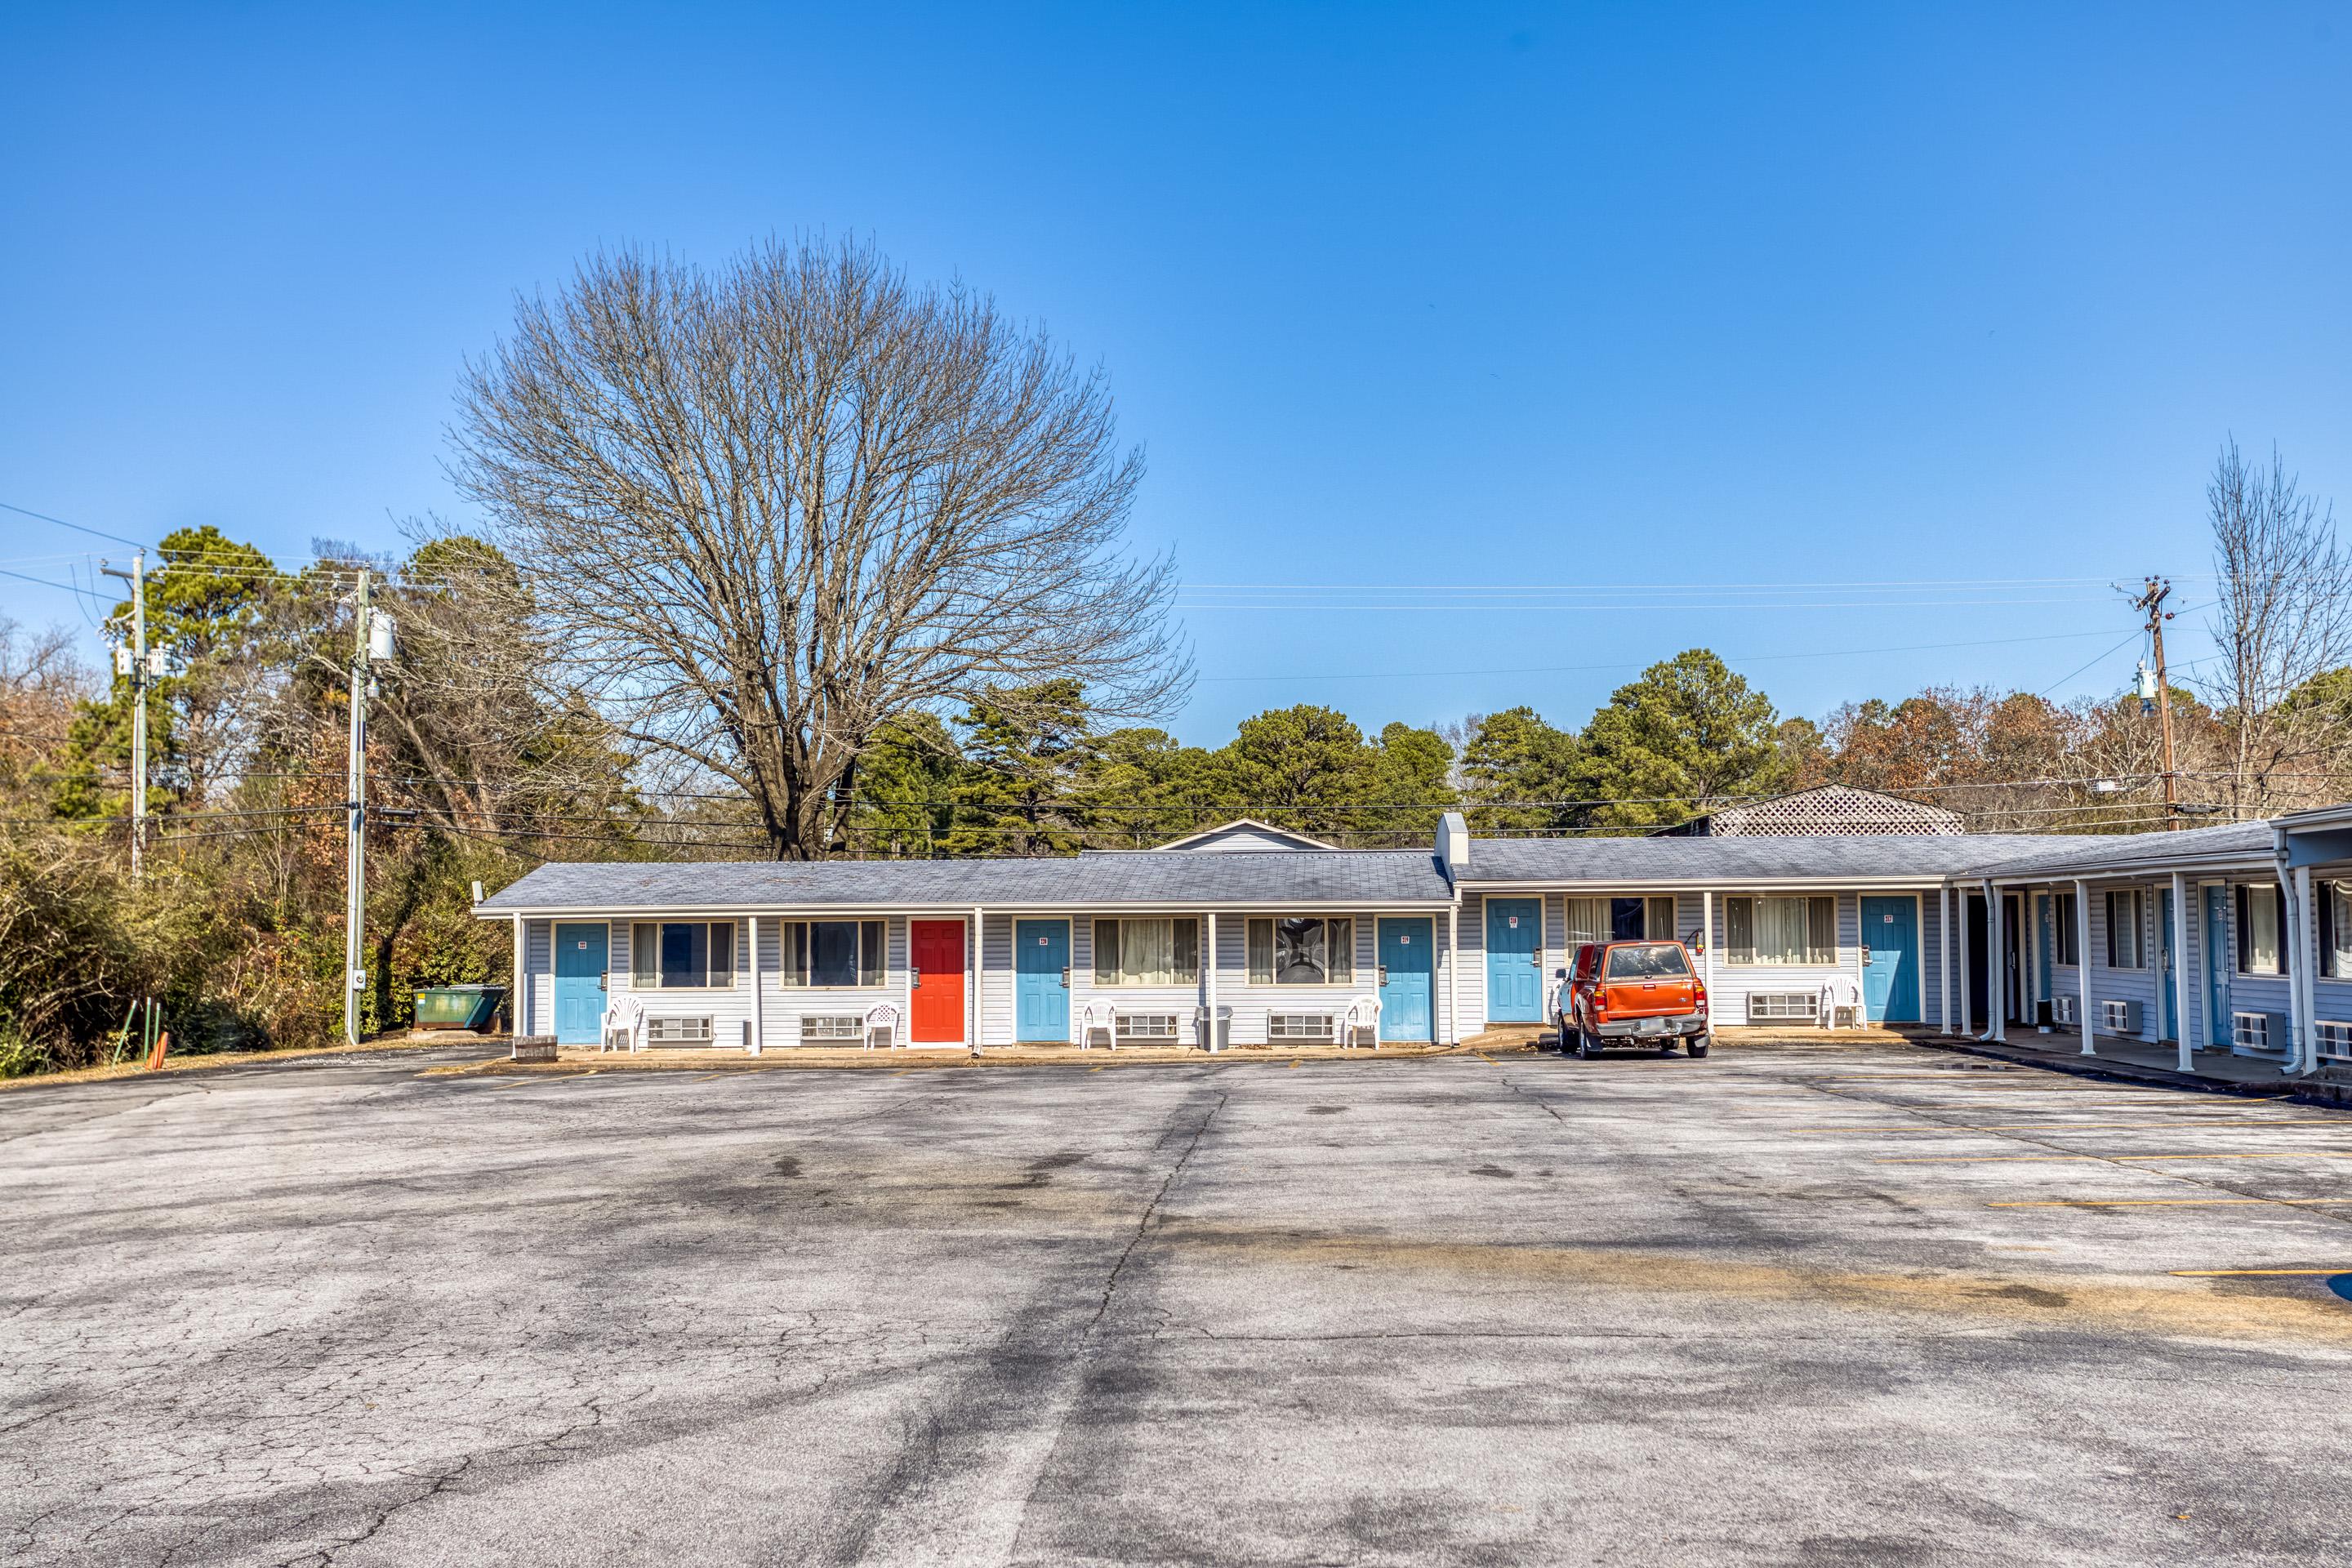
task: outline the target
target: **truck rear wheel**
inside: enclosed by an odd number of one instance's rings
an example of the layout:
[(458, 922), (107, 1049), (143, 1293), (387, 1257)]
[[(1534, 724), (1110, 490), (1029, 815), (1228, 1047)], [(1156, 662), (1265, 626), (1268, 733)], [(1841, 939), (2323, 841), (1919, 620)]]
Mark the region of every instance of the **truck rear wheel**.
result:
[(1574, 1053), (1579, 1058), (1589, 1059), (1597, 1054), (1598, 1045), (1594, 1037), (1580, 1027), (1574, 1030)]
[(1687, 1055), (1694, 1059), (1704, 1058), (1707, 1056), (1711, 1042), (1707, 1037), (1697, 1037), (1686, 1041), (1685, 1047)]

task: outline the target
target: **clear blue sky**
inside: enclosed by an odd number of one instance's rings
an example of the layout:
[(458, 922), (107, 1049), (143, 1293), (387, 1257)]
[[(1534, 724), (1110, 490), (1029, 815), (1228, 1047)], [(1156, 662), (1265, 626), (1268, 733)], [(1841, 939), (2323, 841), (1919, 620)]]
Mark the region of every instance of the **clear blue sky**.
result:
[[(1318, 700), (1375, 728), (1526, 702), (1571, 726), (1643, 664), (1694, 644), (1716, 647), (1794, 713), (1946, 680), (2048, 688), (2130, 630), (2106, 578), (2207, 572), (2200, 488), (2218, 442), (2279, 443), (2312, 489), (2351, 500), (2352, 16), (2343, 5), (2163, 6), (1133, 5), (1058, 7), (12, 7), (0, 27), (10, 91), (0, 126), (0, 500), (142, 539), (205, 521), (286, 557), (322, 536), (392, 547), (399, 517), (463, 514), (440, 473), (441, 433), (459, 363), (501, 331), (515, 291), (554, 283), (599, 243), (642, 240), (703, 260), (773, 232), (869, 235), (921, 278), (961, 274), (1110, 373), (1125, 433), (1150, 451), (1138, 535), (1178, 551), (1202, 680), (1176, 730), (1213, 744), (1259, 707)], [(1561, 587), (2081, 578), (2040, 585), (1702, 595), (1570, 597)], [(0, 566), (51, 578), (86, 571), (99, 541), (0, 513)], [(0, 577), (0, 611), (80, 626), (71, 596)], [(2130, 675), (2128, 647), (2056, 690), (2110, 691)], [(1909, 645), (2110, 632), (1892, 653)]]

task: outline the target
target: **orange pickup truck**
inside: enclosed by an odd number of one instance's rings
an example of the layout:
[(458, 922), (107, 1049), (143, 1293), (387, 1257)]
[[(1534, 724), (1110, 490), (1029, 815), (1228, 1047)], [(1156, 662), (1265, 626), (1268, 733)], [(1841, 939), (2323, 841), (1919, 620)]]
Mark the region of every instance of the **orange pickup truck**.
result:
[(1686, 948), (1671, 940), (1580, 944), (1567, 980), (1559, 988), (1556, 1006), (1561, 1048), (1589, 1058), (1607, 1045), (1655, 1043), (1665, 1052), (1679, 1042), (1692, 1058), (1705, 1058), (1710, 1047), (1708, 999)]

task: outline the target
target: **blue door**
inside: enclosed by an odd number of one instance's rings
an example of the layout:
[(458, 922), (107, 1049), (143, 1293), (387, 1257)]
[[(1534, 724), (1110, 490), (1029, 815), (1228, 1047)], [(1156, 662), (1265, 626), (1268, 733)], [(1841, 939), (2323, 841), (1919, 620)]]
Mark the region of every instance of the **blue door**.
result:
[(1541, 905), (1539, 900), (1488, 899), (1486, 903), (1486, 931), (1487, 994), (1486, 1016), (1488, 1022), (1541, 1022)]
[(1919, 964), (1916, 902), (1907, 897), (1864, 897), (1860, 903), (1861, 938), (1869, 956), (1863, 977), (1866, 1015), (1874, 1022), (1915, 1023), (1919, 1021)]
[(2206, 889), (2205, 928), (2201, 953), (2207, 984), (2205, 1039), (2209, 1047), (2229, 1049), (2234, 1046), (2234, 1026), (2231, 1016), (2228, 978), (2230, 968), (2228, 938), (2227, 888), (2218, 886)]
[(553, 928), (555, 1036), (562, 1044), (596, 1044), (600, 1040), (603, 1016), (605, 1009), (608, 929), (604, 923), (559, 924)]
[(2160, 1004), (2164, 1024), (2159, 1038), (2179, 1040), (2178, 997), (2174, 969), (2172, 895), (2168, 889), (2158, 889), (2158, 976), (2162, 994)]
[(1066, 921), (1018, 921), (1014, 928), (1016, 986), (1016, 1041), (1066, 1043), (1070, 1037), (1069, 991), (1068, 978), (1070, 928)]
[(1424, 919), (1381, 919), (1378, 923), (1378, 950), (1380, 965), (1381, 1038), (1394, 1041), (1433, 1041), (1433, 921)]

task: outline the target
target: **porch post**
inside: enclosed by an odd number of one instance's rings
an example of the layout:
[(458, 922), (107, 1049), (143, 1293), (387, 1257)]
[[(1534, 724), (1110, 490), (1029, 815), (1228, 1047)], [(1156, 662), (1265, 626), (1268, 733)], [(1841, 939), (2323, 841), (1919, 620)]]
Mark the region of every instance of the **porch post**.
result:
[(511, 1032), (516, 1037), (530, 1034), (529, 1006), (530, 1003), (529, 977), (526, 969), (527, 956), (526, 923), (522, 916), (517, 914), (513, 921), (513, 984), (509, 1013)]
[(1702, 978), (1707, 994), (1708, 1008), (1707, 1030), (1711, 1037), (1715, 1026), (1716, 984), (1716, 946), (1715, 940), (1714, 897), (1711, 888), (1702, 890)]
[(1447, 934), (1447, 964), (1448, 973), (1446, 1044), (1458, 1046), (1462, 1039), (1460, 1026), (1460, 966), (1459, 963), (1457, 906), (1449, 904), (1446, 914)]
[(1938, 1023), (1943, 1034), (1953, 1034), (1952, 1000), (1954, 992), (1952, 899), (1951, 886), (1947, 882), (1939, 886), (1939, 966)]
[(764, 1016), (760, 957), (761, 926), (760, 917), (752, 913), (748, 917), (751, 956), (750, 969), (751, 991), (751, 1032), (748, 1053), (756, 1056), (764, 1054)]
[(2318, 1063), (2315, 1016), (2317, 961), (2315, 912), (2313, 904), (2313, 880), (2311, 869), (2307, 865), (2294, 870), (2295, 897), (2292, 903), (2294, 923), (2293, 995), (2298, 1005), (2295, 1029), (2296, 1053), (2290, 1061), (2300, 1076), (2315, 1072)]
[(2090, 915), (2087, 884), (2084, 879), (2074, 879), (2073, 885), (2076, 900), (2078, 995), (2079, 1020), (2082, 1038), (2081, 1055), (2095, 1056), (2092, 1005)]
[(983, 910), (979, 905), (971, 910), (970, 939), (966, 963), (967, 979), (968, 1047), (974, 1056), (983, 1049), (982, 1032), (985, 1014), (982, 993), (984, 981), (984, 963), (982, 957)]
[(2004, 904), (1998, 886), (1988, 879), (1984, 885), (1988, 909), (1988, 1026), (1984, 1038), (1990, 1041), (2006, 1042), (2007, 986), (2010, 958)]
[(1956, 1033), (1962, 1037), (1968, 1035), (1973, 1023), (1971, 988), (1972, 968), (1968, 937), (1966, 906), (1968, 889), (1963, 884), (1953, 890), (1958, 913), (1954, 928), (1958, 988), (1958, 1014), (1960, 1026)]
[(2189, 962), (2187, 911), (2188, 886), (2184, 874), (2177, 870), (2170, 874), (2173, 926), (2170, 940), (2173, 960), (2173, 984), (2175, 997), (2178, 1070), (2187, 1073), (2194, 1069), (2189, 978)]
[(1207, 1010), (1208, 1026), (1207, 1049), (1213, 1055), (1217, 1049), (1217, 912), (1213, 909), (1205, 913), (1203, 930), (1203, 951), (1201, 956), (1203, 983), (1203, 1005)]

